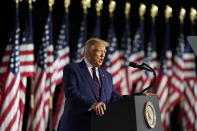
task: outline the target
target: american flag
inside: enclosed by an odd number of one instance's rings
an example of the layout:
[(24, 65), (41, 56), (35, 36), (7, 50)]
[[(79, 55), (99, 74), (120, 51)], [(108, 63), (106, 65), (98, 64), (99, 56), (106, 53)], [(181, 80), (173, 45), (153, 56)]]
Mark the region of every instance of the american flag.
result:
[[(53, 56), (54, 56), (53, 52), (52, 33), (52, 11), (49, 11), (48, 17), (44, 29), (44, 33), (42, 39), (42, 43), (40, 47), (38, 56), (39, 56), (37, 64), (36, 74), (35, 79), (33, 83), (33, 91), (35, 98), (35, 107), (33, 111), (32, 118), (32, 130), (36, 131), (39, 130), (45, 130), (47, 126), (49, 110), (50, 87), (51, 83), (51, 78), (53, 74), (53, 63), (54, 61)], [(29, 124), (28, 127), (30, 131), (30, 128), (31, 124)]]
[[(57, 43), (55, 47), (54, 55), (55, 55), (54, 59), (55, 59), (54, 65), (53, 65), (55, 70), (54, 71), (55, 73), (53, 74), (52, 81), (57, 85), (61, 83), (62, 82), (63, 70), (64, 66), (68, 64), (70, 62), (69, 57), (69, 50), (70, 52), (68, 41), (68, 14), (65, 14), (62, 26), (61, 27), (60, 33), (59, 36)], [(53, 87), (51, 90), (52, 94), (53, 94), (55, 90)]]
[[(23, 34), (22, 42), (20, 46), (20, 70), (23, 84), (26, 88), (27, 84), (27, 77), (33, 77), (35, 75), (34, 62), (34, 51), (33, 36), (33, 32), (32, 15), (32, 8), (29, 8), (28, 17), (27, 23), (24, 31)], [(24, 114), (26, 98), (25, 93), (26, 95), (26, 89), (22, 89), (24, 90), (20, 90), (20, 102), (23, 115)], [(20, 121), (21, 125), (23, 121), (23, 117), (21, 117)]]
[(161, 119), (164, 130), (166, 131), (168, 130), (169, 122), (169, 106), (168, 99), (170, 86), (170, 82), (169, 82), (171, 78), (172, 74), (172, 57), (171, 44), (171, 40), (170, 35), (171, 37), (170, 31), (170, 27), (169, 20), (166, 20), (165, 26), (166, 24), (165, 33), (165, 37), (163, 51), (162, 49), (160, 60), (160, 70), (158, 75), (158, 79), (156, 85), (157, 89), (157, 93), (159, 101), (160, 110), (161, 114)]
[[(70, 14), (66, 13), (65, 13), (61, 28), (58, 40), (56, 45), (54, 55), (55, 53), (55, 59), (54, 66), (55, 72), (52, 78), (53, 83), (55, 83), (55, 85), (51, 88), (51, 92), (53, 96), (55, 89), (53, 89), (54, 87), (62, 82), (63, 72), (64, 66), (68, 64), (70, 62), (69, 55), (70, 51), (69, 46), (69, 40), (68, 29), (69, 25), (68, 20), (69, 22), (68, 15)], [(62, 114), (64, 107), (64, 102), (65, 100), (63, 87), (58, 86), (61, 88), (59, 94), (58, 93), (58, 98), (54, 113), (53, 118), (53, 128), (57, 129), (57, 126), (59, 122), (59, 120)]]
[(110, 46), (108, 48), (105, 59), (103, 64), (107, 71), (111, 73), (113, 78), (113, 82), (115, 89), (119, 92), (117, 93), (121, 94), (123, 93), (123, 89), (119, 88), (121, 87), (122, 77), (122, 59), (120, 55), (120, 53), (117, 48), (117, 39), (115, 35), (113, 21), (113, 17), (110, 17), (110, 25), (108, 33), (107, 40), (110, 44)]
[(176, 48), (176, 53), (173, 60), (174, 60), (173, 63), (172, 71), (173, 71), (171, 82), (171, 86), (170, 90), (169, 99), (171, 109), (178, 103), (180, 102), (182, 96), (185, 96), (183, 95), (184, 87), (184, 62), (183, 58), (184, 50), (185, 41), (183, 33), (183, 25), (181, 24), (180, 30), (178, 38), (178, 44)]
[[(195, 105), (197, 105), (197, 78), (196, 76), (194, 89), (195, 99)], [(195, 113), (195, 130), (197, 130), (197, 106), (194, 107)], [(197, 77), (197, 72), (196, 75)], [(197, 68), (196, 69), (197, 71)]]
[[(20, 36), (19, 17), (19, 10), (20, 9), (16, 8), (15, 24), (13, 33), (6, 48), (5, 54), (4, 54), (2, 62), (1, 71), (6, 74), (7, 72), (7, 76), (2, 78), (5, 78), (5, 80), (2, 87), (2, 100), (0, 114), (0, 130), (2, 131), (17, 130), (21, 130), (21, 126), (22, 124), (20, 120), (23, 115), (23, 110), (21, 109), (21, 105), (20, 96), (22, 92), (19, 90), (25, 90), (25, 86), (23, 84), (21, 80), (20, 67), (20, 46), (19, 48)], [(6, 63), (8, 68), (4, 68)]]
[(63, 85), (60, 89), (57, 100), (54, 113), (53, 116), (53, 129), (56, 130), (57, 130), (59, 122), (60, 119), (64, 110), (64, 106), (65, 98)]
[[(132, 53), (130, 57), (129, 56), (129, 61), (139, 63), (143, 63), (144, 57), (145, 56), (144, 49), (144, 20), (142, 19), (139, 24), (135, 35), (134, 38), (132, 45), (132, 49), (131, 53)], [(130, 74), (129, 72), (130, 78), (130, 82), (132, 86), (136, 86), (136, 88), (141, 87), (142, 83), (142, 74), (141, 70), (132, 68), (130, 68), (129, 70)]]
[(33, 11), (31, 7), (29, 10), (28, 18), (26, 26), (24, 33), (23, 31), (24, 35), (22, 40), (22, 44), (20, 46), (20, 68), (21, 76), (24, 77), (33, 77), (35, 73), (34, 64), (34, 52), (33, 35), (33, 30), (32, 11)]
[[(194, 90), (195, 100), (195, 104), (193, 105), (197, 105), (197, 65), (195, 62), (195, 71), (196, 69), (195, 73), (196, 71), (195, 77), (196, 75), (195, 80)], [(197, 106), (194, 106), (195, 118), (195, 130), (197, 130)], [(195, 27), (194, 29), (195, 25), (193, 23), (191, 26), (191, 34), (194, 35), (195, 35)], [(196, 58), (196, 63), (197, 61), (197, 56)]]
[[(25, 30), (24, 35), (22, 40), (22, 44), (20, 44), (20, 53), (19, 51), (20, 57), (20, 67), (21, 76), (24, 77), (32, 77), (34, 74), (35, 73), (34, 68), (34, 53), (33, 36), (32, 19), (32, 9), (30, 9), (29, 12), (29, 16)], [(0, 69), (0, 74), (1, 76), (5, 76), (9, 70), (9, 59), (11, 51), (12, 46), (10, 43), (6, 48), (2, 61)]]
[(100, 15), (97, 15), (95, 25), (94, 31), (92, 36), (95, 37), (100, 38), (100, 18), (101, 20)]
[[(23, 40), (22, 38), (22, 42), (19, 46), (20, 51), (19, 52), (20, 62), (19, 71), (20, 69), (21, 79), (21, 84), (22, 84), (24, 88), (22, 88), (19, 90), (20, 94), (20, 106), (21, 114), (22, 114), (20, 118), (20, 124), (23, 124), (22, 123), (25, 106), (26, 86), (27, 81), (27, 77), (33, 77), (35, 72), (34, 71), (34, 53), (33, 36), (32, 18), (32, 9), (29, 9), (28, 19), (27, 22), (26, 27), (23, 33), (24, 33)], [(9, 59), (11, 51), (12, 46), (10, 43), (6, 48), (5, 54), (3, 58), (2, 65), (0, 68), (1, 72), (1, 75), (5, 76), (9, 69)], [(1, 78), (5, 78), (7, 77), (3, 77)], [(23, 125), (21, 125), (19, 126), (21, 127)]]
[(80, 33), (77, 45), (76, 53), (75, 51), (73, 58), (72, 59), (73, 62), (80, 62), (82, 57), (83, 48), (85, 43), (87, 39), (87, 13), (84, 13), (83, 16), (83, 18), (80, 29)]
[(130, 30), (130, 21), (129, 17), (126, 17), (125, 20), (125, 27), (124, 34), (121, 41), (121, 51), (120, 51), (123, 62), (122, 68), (123, 76), (123, 77), (121, 85), (122, 89), (124, 89), (123, 93), (124, 95), (129, 94), (131, 94), (131, 86), (132, 86), (129, 82), (129, 76), (130, 78), (129, 69), (130, 69), (129, 64), (130, 60), (129, 62), (131, 55), (131, 45)]
[(196, 77), (195, 66), (196, 68), (195, 61), (195, 56), (188, 42), (185, 42), (184, 52), (183, 56), (184, 62), (184, 82), (185, 86), (184, 93), (183, 106), (184, 114), (183, 123), (185, 123), (185, 125), (184, 130), (191, 131), (195, 131), (195, 123), (197, 116), (196, 112), (195, 111), (195, 103), (196, 105), (195, 100), (196, 102), (195, 93), (195, 83)]
[(1, 81), (0, 82), (0, 109), (1, 107), (2, 95), (2, 85), (3, 85)]
[[(150, 39), (147, 45), (147, 52), (145, 56), (144, 62), (149, 65), (152, 69), (156, 71), (156, 74), (158, 74), (158, 64), (157, 57), (156, 46), (155, 25), (156, 27), (155, 22), (155, 20), (152, 20), (151, 25), (151, 30)], [(141, 88), (141, 89), (136, 89), (139, 91), (148, 87), (154, 78), (153, 74), (152, 73), (152, 72), (143, 71), (143, 84)]]

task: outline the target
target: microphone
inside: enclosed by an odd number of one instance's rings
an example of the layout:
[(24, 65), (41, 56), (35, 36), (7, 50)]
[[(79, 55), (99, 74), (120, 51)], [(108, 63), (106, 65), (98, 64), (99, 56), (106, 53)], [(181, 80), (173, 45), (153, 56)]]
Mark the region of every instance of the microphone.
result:
[(153, 69), (144, 63), (143, 63), (140, 65), (136, 63), (132, 62), (130, 62), (129, 65), (130, 66), (134, 68), (137, 68), (141, 70), (146, 70), (152, 72), (153, 72)]
[(145, 70), (149, 71), (153, 73), (154, 77), (153, 81), (151, 82), (149, 86), (144, 89), (139, 93), (138, 94), (140, 95), (144, 93), (146, 91), (153, 87), (154, 87), (154, 86), (156, 82), (156, 72), (148, 65), (144, 63), (143, 63), (140, 65), (136, 63), (132, 62), (130, 62), (129, 65), (130, 66), (134, 68), (137, 68), (141, 70)]

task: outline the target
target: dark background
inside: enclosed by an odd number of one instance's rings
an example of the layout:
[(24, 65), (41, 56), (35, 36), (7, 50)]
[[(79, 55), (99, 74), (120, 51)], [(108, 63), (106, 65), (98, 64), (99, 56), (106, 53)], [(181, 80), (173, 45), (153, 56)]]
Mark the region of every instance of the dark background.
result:
[[(150, 21), (151, 23), (150, 10), (151, 4), (156, 4), (159, 9), (159, 13), (156, 19), (156, 29), (157, 47), (158, 55), (160, 55), (161, 50), (163, 46), (165, 27), (164, 10), (166, 5), (169, 4), (173, 9), (173, 16), (170, 21), (171, 26), (172, 44), (172, 49), (174, 53), (177, 41), (177, 37), (179, 30), (179, 15), (180, 7), (184, 7), (187, 12), (185, 22), (184, 31), (185, 35), (190, 34), (191, 28), (191, 24), (189, 18), (189, 12), (191, 7), (197, 8), (197, 0), (132, 0), (128, 0), (131, 4), (130, 22), (131, 26), (131, 38), (133, 38), (135, 32), (139, 21), (138, 10), (140, 2), (142, 2), (146, 5), (147, 9), (145, 16), (145, 45), (149, 39), (150, 35)], [(14, 0), (0, 0), (0, 58), (2, 57), (5, 47), (8, 42), (9, 35), (13, 25), (15, 21), (15, 4)], [(71, 54), (72, 55), (76, 47), (79, 34), (80, 24), (82, 19), (83, 11), (81, 5), (81, 0), (71, 0), (71, 3), (69, 17), (69, 38), (70, 42)], [(37, 54), (38, 48), (41, 43), (42, 34), (44, 25), (47, 17), (48, 9), (48, 0), (37, 0), (37, 2), (33, 4), (34, 8), (33, 15), (34, 32), (35, 54)], [(116, 9), (114, 13), (114, 22), (116, 35), (120, 44), (121, 37), (124, 31), (124, 26), (125, 22), (124, 15), (124, 8), (126, 0), (116, 0)], [(60, 29), (61, 23), (64, 13), (64, 0), (56, 0), (53, 10), (53, 28), (54, 44), (57, 39), (58, 34)], [(101, 13), (101, 38), (106, 39), (109, 23), (109, 17), (108, 8), (109, 0), (104, 0), (104, 5), (103, 9)], [(96, 16), (95, 5), (96, 0), (92, 0), (92, 7), (88, 11), (88, 37), (90, 37), (93, 31)], [(22, 30), (25, 26), (28, 10), (28, 3), (24, 0), (20, 5), (20, 24)], [(171, 129), (174, 130), (181, 130), (180, 128), (181, 124), (178, 120), (179, 112), (179, 105), (177, 105), (172, 115), (171, 120), (172, 118)], [(27, 102), (26, 106), (28, 106), (29, 99), (29, 95), (27, 95)], [(194, 29), (196, 33), (197, 27), (195, 24)], [(26, 111), (26, 115), (25, 120), (28, 115)]]

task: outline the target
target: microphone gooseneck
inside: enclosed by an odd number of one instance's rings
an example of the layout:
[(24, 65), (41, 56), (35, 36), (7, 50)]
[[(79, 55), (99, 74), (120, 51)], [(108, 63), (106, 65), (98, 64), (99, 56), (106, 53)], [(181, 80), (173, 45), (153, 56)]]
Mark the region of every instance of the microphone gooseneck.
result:
[(153, 72), (153, 69), (149, 66), (147, 64), (143, 63), (140, 65), (136, 63), (132, 62), (130, 62), (129, 65), (130, 66), (134, 68), (137, 68), (141, 70), (146, 70), (152, 72)]
[(144, 70), (152, 72), (154, 76), (154, 78), (150, 85), (144, 89), (139, 93), (137, 94), (141, 94), (140, 95), (144, 93), (146, 91), (153, 87), (154, 87), (154, 86), (156, 82), (156, 72), (148, 65), (144, 63), (143, 63), (140, 65), (136, 63), (132, 62), (130, 62), (129, 65), (130, 66), (134, 68), (137, 68), (141, 70)]

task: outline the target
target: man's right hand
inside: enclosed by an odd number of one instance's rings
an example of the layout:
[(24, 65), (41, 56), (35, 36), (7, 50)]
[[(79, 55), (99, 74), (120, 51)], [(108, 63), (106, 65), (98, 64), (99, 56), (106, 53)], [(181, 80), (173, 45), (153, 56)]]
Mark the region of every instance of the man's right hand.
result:
[(106, 106), (105, 103), (101, 102), (97, 102), (99, 103), (95, 103), (91, 106), (91, 110), (92, 109), (97, 113), (95, 114), (101, 116), (104, 115), (104, 111), (106, 110)]

